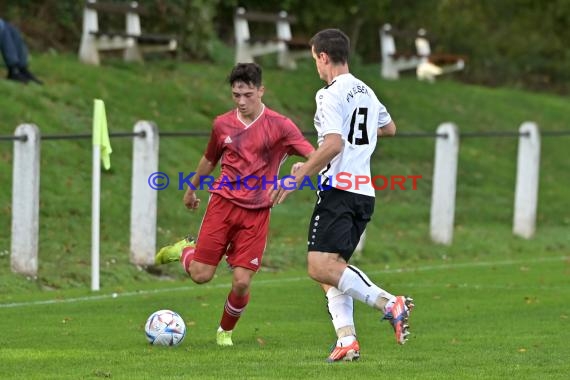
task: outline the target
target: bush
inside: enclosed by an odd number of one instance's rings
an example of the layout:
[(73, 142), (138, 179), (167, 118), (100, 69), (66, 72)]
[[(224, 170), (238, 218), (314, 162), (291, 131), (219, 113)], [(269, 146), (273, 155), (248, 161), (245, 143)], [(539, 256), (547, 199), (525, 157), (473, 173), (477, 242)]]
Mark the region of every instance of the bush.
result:
[[(320, 29), (327, 27), (340, 27), (351, 37), (354, 51), (364, 62), (380, 62), (378, 28), (387, 21), (398, 28), (414, 30), (424, 26), (435, 39), (434, 50), (468, 55), (469, 59), (466, 70), (455, 76), (465, 81), (495, 86), (507, 85), (568, 94), (570, 87), (570, 76), (567, 69), (570, 53), (566, 46), (570, 38), (570, 30), (566, 25), (570, 15), (570, 0), (554, 0), (544, 2), (529, 0), (489, 1), (473, 0), (338, 0), (323, 7), (322, 3), (302, 0), (241, 0), (238, 5), (254, 10), (275, 11), (283, 9), (297, 16), (299, 21), (294, 27), (295, 34), (310, 36)], [(228, 61), (227, 52), (220, 48), (220, 41), (231, 47), (233, 43), (233, 11), (238, 4), (238, 0), (138, 0), (151, 11), (143, 20), (145, 30), (151, 32), (177, 34), (181, 43), (180, 56), (185, 59)], [(33, 50), (49, 49), (76, 51), (79, 45), (83, 2), (75, 0), (21, 0), (17, 2), (0, 2), (0, 15), (20, 26)]]

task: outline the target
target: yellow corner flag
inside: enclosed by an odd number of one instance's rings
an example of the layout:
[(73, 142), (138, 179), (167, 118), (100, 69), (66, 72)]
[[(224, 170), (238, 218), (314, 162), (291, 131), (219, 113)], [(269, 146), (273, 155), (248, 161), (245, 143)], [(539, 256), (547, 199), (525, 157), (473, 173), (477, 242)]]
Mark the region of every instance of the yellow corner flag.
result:
[(106, 170), (110, 169), (110, 155), (112, 152), (108, 131), (104, 102), (99, 99), (94, 99), (94, 106), (93, 129), (93, 146), (100, 146), (101, 152), (101, 159)]

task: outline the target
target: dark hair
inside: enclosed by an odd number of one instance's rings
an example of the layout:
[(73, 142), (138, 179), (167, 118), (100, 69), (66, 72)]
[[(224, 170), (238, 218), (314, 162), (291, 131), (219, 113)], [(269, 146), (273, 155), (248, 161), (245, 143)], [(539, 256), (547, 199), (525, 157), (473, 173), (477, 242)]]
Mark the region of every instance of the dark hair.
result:
[(235, 82), (241, 82), (245, 83), (249, 85), (251, 84), (259, 88), (262, 84), (262, 70), (260, 66), (255, 63), (239, 63), (234, 66), (228, 78), (228, 82), (232, 87)]
[(334, 64), (344, 64), (348, 62), (350, 46), (350, 39), (345, 33), (338, 29), (325, 29), (315, 34), (309, 42), (317, 54), (325, 52)]

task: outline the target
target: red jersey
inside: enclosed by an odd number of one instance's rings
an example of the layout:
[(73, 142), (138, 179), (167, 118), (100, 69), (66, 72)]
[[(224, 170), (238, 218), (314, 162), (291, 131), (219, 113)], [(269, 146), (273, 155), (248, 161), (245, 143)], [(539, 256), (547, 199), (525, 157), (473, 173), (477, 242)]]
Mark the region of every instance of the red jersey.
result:
[(268, 195), (268, 190), (276, 186), (277, 177), (280, 165), (289, 155), (306, 156), (314, 150), (311, 144), (307, 141), (294, 123), (286, 117), (264, 106), (263, 110), (256, 120), (248, 126), (238, 119), (238, 110), (234, 109), (217, 117), (214, 121), (210, 139), (204, 154), (205, 158), (215, 165), (221, 158), (221, 173), (211, 186), (209, 191), (220, 195), (238, 206), (250, 209), (269, 208), (272, 204)]

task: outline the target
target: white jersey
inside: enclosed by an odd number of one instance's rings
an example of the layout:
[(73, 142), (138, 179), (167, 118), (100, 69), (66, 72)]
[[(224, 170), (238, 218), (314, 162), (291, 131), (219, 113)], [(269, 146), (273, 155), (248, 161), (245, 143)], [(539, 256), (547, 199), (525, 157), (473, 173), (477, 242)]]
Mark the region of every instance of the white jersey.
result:
[[(317, 110), (315, 114), (314, 123), (318, 136), (318, 145), (322, 144), (325, 135), (333, 133), (341, 135), (343, 140), (343, 150), (319, 173), (324, 184), (331, 185), (325, 178), (332, 178), (332, 186), (355, 193), (375, 197), (375, 191), (370, 182), (356, 186), (356, 176), (365, 176), (370, 180), (370, 158), (376, 147), (377, 141), (377, 129), (391, 123), (391, 118), (384, 105), (380, 103), (374, 92), (363, 82), (349, 73), (337, 76), (331, 84), (319, 90), (316, 95)], [(344, 178), (342, 184), (336, 180), (340, 177)], [(347, 185), (347, 181), (351, 181), (351, 185)]]

